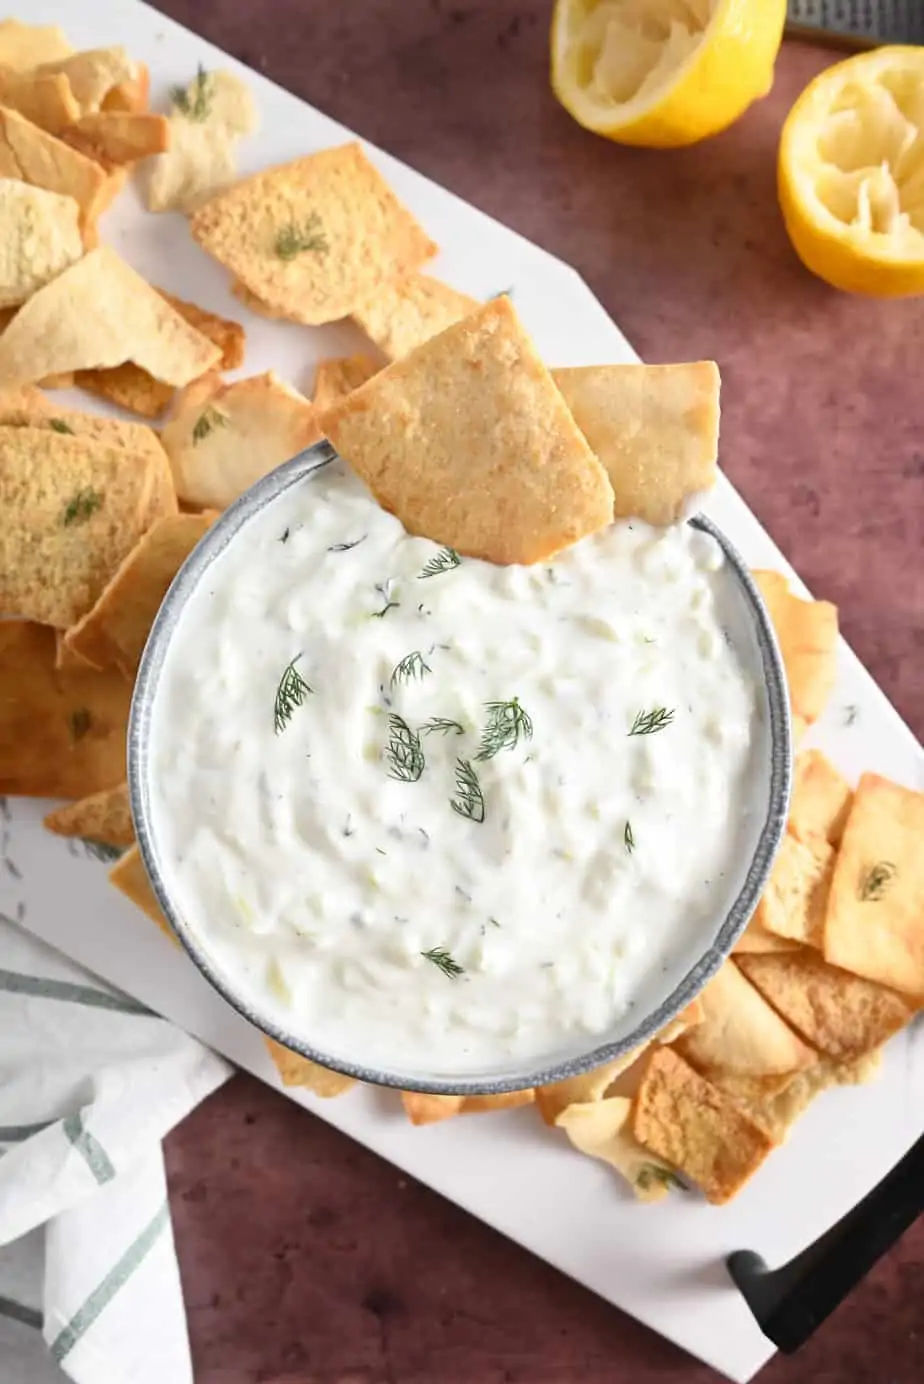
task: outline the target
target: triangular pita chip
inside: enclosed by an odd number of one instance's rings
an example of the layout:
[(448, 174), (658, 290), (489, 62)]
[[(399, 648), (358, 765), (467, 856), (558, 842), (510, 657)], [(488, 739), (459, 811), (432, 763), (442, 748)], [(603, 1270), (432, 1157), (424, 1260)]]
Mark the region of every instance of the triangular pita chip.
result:
[(114, 788), (91, 795), (52, 812), (43, 819), (46, 829), (63, 836), (80, 838), (113, 847), (128, 847), (134, 842), (135, 836), (129, 801), (127, 784), (123, 783)]
[(236, 148), (238, 140), (257, 129), (258, 114), (250, 89), (236, 76), (225, 71), (207, 72), (201, 70), (185, 89), (174, 96), (174, 106), (169, 119), (170, 131), (168, 148), (149, 169), (147, 204), (150, 211), (176, 210), (191, 213), (237, 179)]
[(133, 844), (110, 870), (108, 876), (111, 883), (154, 922), (176, 947), (181, 945), (169, 922), (160, 907), (148, 876), (138, 846)]
[(99, 204), (107, 179), (105, 171), (96, 162), (36, 125), (14, 110), (0, 107), (0, 177), (20, 179), (25, 182), (74, 199), (80, 209), (81, 225), (99, 215)]
[(747, 977), (784, 1019), (810, 1044), (824, 1054), (836, 1060), (852, 1060), (878, 1047), (908, 1022), (914, 1011), (914, 1002), (894, 991), (829, 965), (810, 948), (793, 954), (739, 956), (736, 962)]
[(0, 177), (0, 306), (19, 305), (83, 256), (83, 243), (79, 224), (80, 210), (74, 199), (9, 177)]
[(80, 798), (123, 782), (126, 774), (125, 743), (131, 688), (118, 673), (66, 672), (55, 669), (55, 631), (47, 627), (9, 619), (0, 621), (0, 794), (46, 797)]
[(822, 945), (823, 928), (834, 867), (835, 851), (825, 838), (817, 836), (801, 841), (787, 831), (784, 835), (765, 890), (756, 908), (754, 919), (758, 927), (781, 938), (818, 948)]
[(367, 355), (358, 354), (348, 357), (327, 359), (319, 362), (316, 369), (313, 391), (313, 402), (316, 409), (320, 411), (347, 395), (373, 377), (381, 367), (379, 363)]
[[(321, 415), (320, 423), (325, 433), (386, 509), (395, 514), (408, 530), (467, 554), (499, 563), (536, 563), (611, 522), (613, 493), (605, 472), (585, 442), (509, 302), (504, 298), (491, 302), (386, 369)], [(460, 445), (460, 422), (466, 420), (464, 445)]]
[(558, 1116), (554, 1124), (564, 1130), (573, 1146), (580, 1152), (608, 1163), (630, 1184), (637, 1199), (643, 1203), (661, 1200), (677, 1182), (676, 1172), (665, 1162), (640, 1145), (631, 1132), (632, 1101), (624, 1097), (611, 1097), (599, 1101), (568, 1106)]
[(675, 1041), (675, 1049), (697, 1070), (709, 1076), (715, 1069), (741, 1076), (766, 1076), (792, 1072), (812, 1065), (817, 1059), (817, 1053), (803, 1043), (747, 980), (732, 961), (726, 961), (699, 996), (705, 1011), (704, 1020)]
[(795, 760), (793, 788), (788, 825), (789, 831), (803, 842), (819, 835), (836, 847), (840, 844), (852, 801), (853, 793), (848, 782), (820, 750), (811, 749), (801, 753)]
[(281, 381), (273, 372), (226, 384), (218, 373), (204, 376), (178, 395), (160, 437), (171, 462), (176, 490), (183, 503), (224, 509), (259, 479), (322, 437), (315, 411), (309, 401)]
[(803, 600), (790, 592), (785, 578), (775, 572), (755, 571), (752, 575), (764, 598), (779, 644), (787, 677), (792, 714), (803, 727), (815, 723), (828, 703), (835, 681), (838, 622), (836, 607), (827, 601)]
[(824, 931), (824, 954), (830, 962), (915, 996), (924, 997), (924, 795), (868, 773), (860, 779), (836, 863)]
[(332, 1098), (342, 1094), (356, 1084), (354, 1079), (324, 1067), (285, 1047), (269, 1037), (264, 1036), (265, 1044), (284, 1086), (303, 1086), (322, 1098)]
[(396, 360), (466, 316), (480, 306), (479, 301), (427, 275), (415, 273), (378, 287), (368, 299), (353, 308), (353, 319), (389, 360)]
[(617, 517), (637, 517), (655, 525), (668, 525), (680, 519), (694, 496), (713, 487), (717, 474), (720, 376), (714, 361), (667, 365), (630, 364), (559, 369), (551, 373), (578, 425), (611, 479)]
[(357, 142), (322, 151), (244, 179), (212, 199), (194, 215), (191, 225), (195, 239), (268, 307), (298, 321), (313, 325), (336, 320), (348, 315), (380, 285), (417, 268), (436, 251), (434, 245), (398, 199)]
[(110, 367), (130, 359), (160, 380), (179, 388), (217, 364), (222, 351), (195, 329), (109, 247), (103, 246), (89, 254), (36, 293), (17, 314), (0, 338), (0, 385), (29, 383), (58, 371)]
[(0, 64), (18, 71), (26, 72), (44, 63), (59, 61), (70, 56), (73, 50), (61, 29), (57, 25), (35, 26), (24, 24), (15, 19), (7, 19), (0, 22)]

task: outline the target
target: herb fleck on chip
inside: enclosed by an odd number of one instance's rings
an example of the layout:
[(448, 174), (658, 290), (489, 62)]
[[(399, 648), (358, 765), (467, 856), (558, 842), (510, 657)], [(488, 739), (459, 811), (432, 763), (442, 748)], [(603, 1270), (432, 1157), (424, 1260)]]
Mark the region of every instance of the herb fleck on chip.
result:
[(102, 497), (93, 487), (85, 487), (77, 492), (66, 505), (62, 518), (62, 525), (66, 527), (85, 522), (99, 509), (102, 503)]
[(861, 879), (859, 889), (859, 901), (880, 901), (893, 883), (898, 874), (897, 867), (890, 861), (881, 861), (868, 868)]
[(194, 446), (198, 445), (215, 429), (229, 426), (230, 422), (228, 415), (216, 407), (209, 405), (203, 411), (194, 425), (192, 432), (192, 441)]
[(311, 212), (302, 225), (291, 222), (282, 227), (277, 234), (274, 245), (275, 255), (286, 262), (292, 260), (302, 253), (311, 252), (323, 255), (329, 251), (329, 244), (320, 215), (316, 212)]
[(63, 419), (53, 418), (49, 422), (50, 428), (57, 433), (65, 435), (74, 435), (73, 429)]

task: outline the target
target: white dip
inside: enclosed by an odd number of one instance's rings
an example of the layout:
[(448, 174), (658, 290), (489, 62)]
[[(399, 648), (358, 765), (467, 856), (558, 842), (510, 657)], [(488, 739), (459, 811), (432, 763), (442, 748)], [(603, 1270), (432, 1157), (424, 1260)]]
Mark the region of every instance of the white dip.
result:
[[(601, 1041), (633, 1004), (659, 1000), (708, 946), (740, 884), (755, 816), (757, 694), (723, 632), (728, 608), (742, 601), (716, 542), (683, 524), (665, 531), (620, 522), (541, 566), (500, 568), (471, 558), (444, 565), (438, 545), (408, 536), (351, 475), (332, 467), (288, 490), (246, 525), (210, 568), (189, 602), (167, 654), (152, 712), (152, 809), (158, 854), (178, 910), (226, 981), (264, 1017), (334, 1058), (392, 1071), (464, 1075), (522, 1069)], [(489, 703), (519, 703), (495, 714)]]

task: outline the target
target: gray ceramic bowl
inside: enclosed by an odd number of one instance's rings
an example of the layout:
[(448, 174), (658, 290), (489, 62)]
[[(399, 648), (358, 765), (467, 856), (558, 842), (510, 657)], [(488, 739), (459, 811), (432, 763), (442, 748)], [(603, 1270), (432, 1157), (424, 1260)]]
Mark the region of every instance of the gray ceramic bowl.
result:
[(323, 441), (271, 473), (246, 493), (215, 523), (176, 577), (157, 616), (142, 659), (132, 705), (128, 741), (128, 771), (132, 809), (140, 850), (160, 905), (195, 964), (231, 1006), (270, 1037), (310, 1059), (369, 1083), (442, 1093), (498, 1093), (561, 1080), (605, 1063), (644, 1043), (678, 1015), (718, 969), (747, 924), (764, 887), (784, 831), (790, 796), (792, 750), (787, 688), (779, 650), (764, 604), (740, 556), (722, 533), (703, 515), (688, 521), (717, 540), (736, 579), (735, 610), (727, 612), (726, 633), (754, 677), (763, 700), (756, 721), (762, 775), (750, 833), (722, 916), (716, 917), (709, 937), (691, 941), (691, 954), (678, 963), (677, 973), (654, 978), (647, 996), (644, 987), (635, 1006), (602, 1042), (556, 1054), (530, 1068), (509, 1068), (457, 1078), (375, 1067), (372, 1053), (367, 1067), (346, 1061), (285, 1029), (234, 988), (180, 913), (169, 893), (151, 813), (149, 744), (152, 713), (166, 651), (189, 598), (212, 563), (257, 514), (294, 486), (310, 485), (312, 477), (339, 458), (331, 446)]

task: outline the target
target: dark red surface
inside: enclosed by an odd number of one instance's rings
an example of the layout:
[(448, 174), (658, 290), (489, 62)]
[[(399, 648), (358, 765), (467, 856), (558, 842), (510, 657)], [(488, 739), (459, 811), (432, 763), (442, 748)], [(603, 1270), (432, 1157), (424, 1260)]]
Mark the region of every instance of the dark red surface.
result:
[[(548, 4), (498, 0), (161, 0), (163, 10), (577, 267), (642, 355), (652, 361), (714, 356), (724, 371), (722, 464), (814, 591), (839, 603), (844, 633), (919, 736), (924, 735), (924, 299), (885, 304), (838, 295), (807, 275), (789, 249), (775, 201), (775, 152), (780, 123), (800, 88), (833, 54), (794, 43), (781, 56), (774, 92), (726, 135), (691, 150), (662, 154), (618, 148), (581, 131), (553, 101), (546, 81)], [(167, 1141), (173, 1209), (199, 1384), (667, 1384), (705, 1384), (717, 1376), (250, 1078), (237, 1078), (185, 1122)], [(918, 1224), (798, 1357), (773, 1361), (761, 1384), (917, 1384), (924, 1375), (924, 1226)]]

